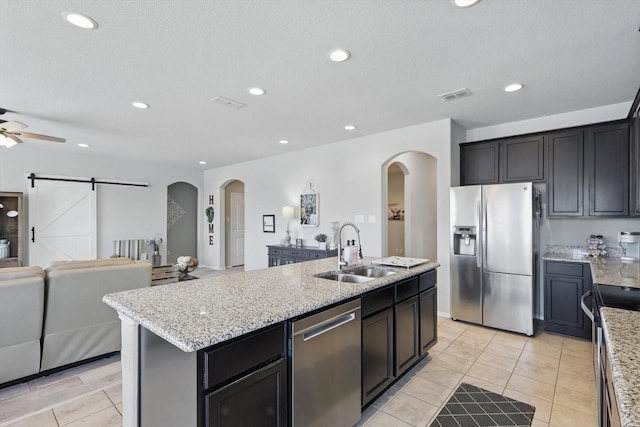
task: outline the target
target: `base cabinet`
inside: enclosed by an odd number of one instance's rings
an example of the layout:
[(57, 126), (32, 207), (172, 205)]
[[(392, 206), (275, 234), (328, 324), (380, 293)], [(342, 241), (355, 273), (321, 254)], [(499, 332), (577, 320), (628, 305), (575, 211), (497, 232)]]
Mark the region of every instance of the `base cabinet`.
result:
[(288, 427), (288, 381), (286, 351), (286, 332), (284, 324), (279, 324), (242, 337), (229, 343), (202, 350), (199, 354), (199, 378), (202, 383), (199, 388), (202, 398), (200, 399), (201, 415), (199, 425), (210, 427), (259, 426), (272, 427)]
[(370, 403), (417, 362), (427, 355), (427, 351), (437, 342), (437, 305), (436, 270), (428, 272), (376, 290), (364, 295), (362, 301), (362, 407), (366, 406)]
[(311, 247), (307, 246), (298, 248), (296, 247), (286, 247), (282, 245), (268, 245), (268, 266), (271, 267), (296, 263), (330, 257), (337, 256), (337, 249), (322, 249), (315, 247)]
[(284, 358), (262, 369), (252, 373), (206, 396), (206, 427), (258, 426), (287, 427), (287, 396), (281, 392), (286, 389), (287, 368)]
[(578, 263), (545, 261), (545, 293), (544, 297), (545, 307), (545, 330), (548, 331), (583, 338), (590, 338), (592, 333), (590, 321), (581, 309), (580, 302), (581, 296), (592, 288), (589, 264)]

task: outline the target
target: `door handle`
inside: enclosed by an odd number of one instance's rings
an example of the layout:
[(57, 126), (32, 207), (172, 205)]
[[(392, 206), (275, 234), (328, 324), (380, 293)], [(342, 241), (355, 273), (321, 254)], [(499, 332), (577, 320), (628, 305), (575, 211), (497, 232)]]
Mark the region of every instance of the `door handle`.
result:
[(583, 312), (584, 312), (593, 324), (594, 321), (594, 316), (591, 310), (587, 307), (585, 302), (587, 298), (591, 297), (593, 296), (593, 292), (594, 291), (590, 290), (583, 294), (580, 300), (580, 304)]
[[(477, 263), (477, 267), (482, 269), (482, 260), (483, 254), (482, 241), (483, 243), (481, 226), (482, 222), (482, 210), (481, 201), (477, 201), (477, 211), (478, 225), (481, 230), (476, 230), (476, 246), (477, 252), (476, 250), (477, 256), (476, 255)], [(477, 234), (480, 233), (480, 235)]]
[(31, 240), (34, 244), (35, 242), (35, 227), (32, 227), (31, 229), (32, 235)]
[(312, 339), (333, 329), (355, 320), (356, 316), (355, 312), (352, 312), (333, 321), (319, 327), (313, 330), (303, 334), (303, 341), (307, 341)]

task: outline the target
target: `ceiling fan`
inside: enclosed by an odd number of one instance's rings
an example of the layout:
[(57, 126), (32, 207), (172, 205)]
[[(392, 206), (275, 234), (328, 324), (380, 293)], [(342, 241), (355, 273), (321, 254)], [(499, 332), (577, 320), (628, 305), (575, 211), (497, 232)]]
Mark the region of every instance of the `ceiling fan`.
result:
[[(22, 132), (21, 130), (28, 126), (18, 121), (8, 121), (0, 120), (0, 146), (5, 146), (9, 148), (19, 143), (24, 143), (19, 137), (44, 140), (58, 142), (62, 143), (66, 142), (66, 139), (57, 137), (27, 132)], [(8, 110), (0, 109), (0, 114), (3, 114)]]

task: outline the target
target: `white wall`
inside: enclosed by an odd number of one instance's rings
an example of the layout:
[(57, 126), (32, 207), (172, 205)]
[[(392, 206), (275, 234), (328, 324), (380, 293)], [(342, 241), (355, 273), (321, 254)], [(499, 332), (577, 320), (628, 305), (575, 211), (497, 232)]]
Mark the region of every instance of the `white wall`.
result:
[[(38, 150), (38, 143), (27, 143), (8, 149), (0, 146), (0, 191), (16, 191), (25, 193), (25, 207), (28, 208), (28, 189), (29, 181), (24, 177), (30, 173), (103, 179), (146, 182), (151, 183), (149, 188), (130, 187), (111, 185), (98, 185), (98, 257), (103, 258), (113, 255), (113, 239), (134, 239), (145, 238), (160, 232), (166, 238), (167, 188), (172, 182), (185, 181), (202, 190), (202, 171), (197, 167), (190, 169), (180, 169), (173, 167), (162, 167), (152, 163), (144, 163), (122, 159), (97, 157), (82, 153), (71, 153), (67, 150), (59, 152), (48, 150)], [(198, 236), (203, 236), (203, 200), (198, 200)], [(160, 246), (163, 261), (166, 261), (166, 244)], [(26, 241), (24, 248), (28, 251)]]
[[(304, 190), (309, 180), (313, 181), (313, 187), (319, 194), (319, 228), (302, 228), (293, 220), (291, 224), (292, 241), (301, 237), (306, 244), (314, 244), (313, 237), (320, 232), (330, 234), (331, 221), (354, 221), (356, 215), (364, 215), (365, 223), (357, 224), (361, 231), (363, 254), (369, 256), (382, 256), (382, 225), (386, 214), (386, 206), (382, 206), (383, 165), (396, 155), (411, 151), (426, 152), (437, 159), (437, 200), (432, 201), (437, 207), (437, 250), (441, 267), (438, 272), (439, 296), (439, 310), (447, 313), (449, 309), (449, 267), (448, 254), (449, 190), (451, 179), (451, 120), (442, 120), (349, 140), (273, 157), (205, 171), (204, 181), (205, 194), (215, 194), (218, 201), (223, 201), (221, 186), (230, 180), (237, 179), (245, 183), (245, 269), (249, 270), (267, 267), (267, 244), (278, 244), (284, 236), (285, 222), (281, 216), (281, 208), (286, 204), (298, 206), (300, 193)], [(202, 258), (203, 264), (216, 268), (224, 267), (224, 233), (220, 232), (214, 237), (214, 247), (206, 247)], [(262, 232), (262, 214), (276, 214), (276, 234)], [(356, 237), (350, 229), (345, 229), (343, 239)], [(219, 216), (214, 219), (216, 230), (222, 230)], [(367, 222), (370, 214), (376, 218), (374, 223)], [(216, 211), (223, 211), (224, 206), (216, 206)]]

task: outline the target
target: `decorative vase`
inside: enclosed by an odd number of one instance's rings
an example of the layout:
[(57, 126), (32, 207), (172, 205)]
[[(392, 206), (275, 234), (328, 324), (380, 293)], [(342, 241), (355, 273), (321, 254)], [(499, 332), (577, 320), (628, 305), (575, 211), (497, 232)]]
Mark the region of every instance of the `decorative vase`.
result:
[(161, 260), (161, 256), (158, 251), (154, 251), (154, 253), (152, 256), (152, 266), (155, 267), (160, 266), (162, 262)]

